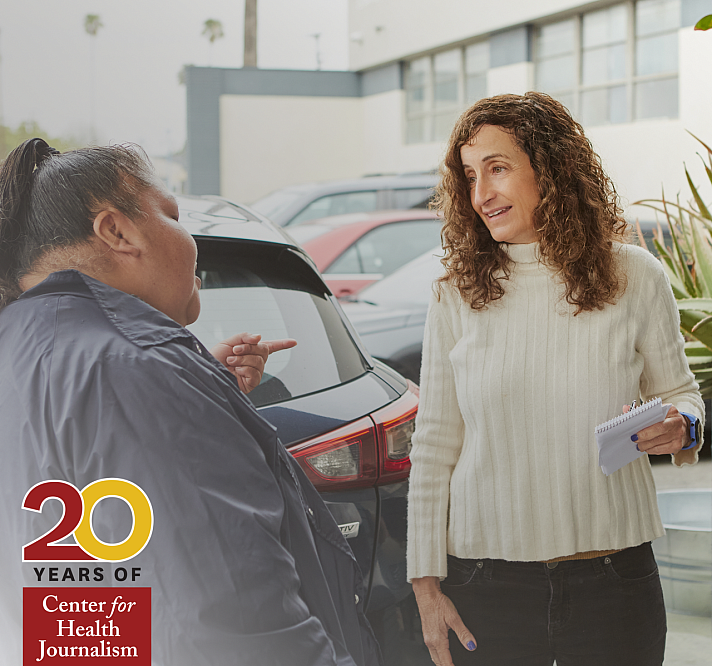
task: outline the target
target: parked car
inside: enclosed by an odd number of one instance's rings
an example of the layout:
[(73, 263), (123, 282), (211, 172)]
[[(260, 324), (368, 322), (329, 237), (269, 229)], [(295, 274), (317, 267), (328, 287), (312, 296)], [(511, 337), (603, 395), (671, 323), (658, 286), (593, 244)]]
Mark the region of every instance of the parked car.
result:
[(372, 359), (306, 253), (281, 230), (255, 212), (216, 197), (178, 197), (181, 221), (194, 237), (199, 249), (197, 272), (202, 281), (200, 318), (189, 327), (208, 347), (231, 334), (244, 331), (261, 333), (265, 339), (296, 338), (299, 345), (269, 357), (261, 383), (249, 396), (263, 416), (277, 427), (279, 437), (315, 484), (352, 547), (367, 582), (367, 613), (389, 665), (431, 663), (424, 645), (412, 589), (406, 581), (405, 558), (407, 480), (410, 464), (408, 456), (418, 402), (417, 387), (380, 362)]
[(269, 218), (272, 222), (280, 226), (294, 225), (324, 217), (343, 214), (392, 209), (426, 208), (439, 177), (432, 173), (383, 176), (373, 176), (349, 180), (339, 180), (317, 183), (310, 183), (287, 187), (276, 191), (251, 204), (253, 209)]
[(370, 213), (357, 213), (325, 218), (290, 227), (288, 232), (311, 256), (333, 294), (340, 298), (357, 293), (363, 288), (381, 279), (440, 242), (441, 221), (434, 213), (424, 210), (407, 210)]
[(445, 271), (440, 261), (444, 251), (438, 246), (421, 255), (382, 280), (362, 290), (358, 296), (343, 303), (343, 309), (357, 331), (362, 341), (373, 357), (384, 362), (411, 381), (419, 382), (425, 321), (433, 283)]

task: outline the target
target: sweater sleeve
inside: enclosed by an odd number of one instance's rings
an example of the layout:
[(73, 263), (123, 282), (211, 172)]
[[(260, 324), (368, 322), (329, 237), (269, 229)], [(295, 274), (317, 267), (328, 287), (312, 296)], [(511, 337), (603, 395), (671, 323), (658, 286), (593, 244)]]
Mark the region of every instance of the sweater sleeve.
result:
[[(705, 413), (704, 404), (699, 391), (699, 387), (689, 366), (684, 349), (684, 339), (680, 331), (680, 317), (669, 281), (659, 263), (655, 261), (655, 275), (649, 278), (649, 284), (655, 291), (649, 318), (649, 327), (639, 350), (645, 360), (640, 383), (641, 395), (645, 400), (660, 396), (663, 402), (673, 404), (678, 410), (693, 414), (704, 423)], [(672, 462), (677, 466), (697, 463), (701, 442), (693, 449), (682, 451), (672, 457)]]
[(407, 554), (408, 580), (426, 576), (437, 576), (443, 579), (447, 574), (447, 529), (450, 479), (462, 447), (464, 436), (464, 425), (458, 404), (453, 370), (449, 356), (457, 341), (453, 328), (457, 329), (459, 297), (454, 295), (449, 285), (442, 285), (440, 299), (433, 289), (425, 328), (421, 377), (421, 393), (411, 456), (412, 464), (408, 505), (408, 539)]

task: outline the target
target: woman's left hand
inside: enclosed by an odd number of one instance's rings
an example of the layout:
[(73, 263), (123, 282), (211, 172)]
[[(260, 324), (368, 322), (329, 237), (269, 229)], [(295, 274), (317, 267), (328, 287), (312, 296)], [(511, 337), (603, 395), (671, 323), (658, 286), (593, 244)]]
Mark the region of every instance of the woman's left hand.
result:
[[(658, 455), (663, 454), (676, 454), (691, 442), (687, 420), (679, 412), (675, 406), (671, 405), (666, 417), (663, 421), (645, 428), (637, 433), (636, 443), (639, 451), (650, 454)], [(629, 411), (630, 407), (626, 405), (623, 409), (624, 413)]]
[(219, 361), (236, 377), (239, 387), (244, 393), (248, 393), (260, 384), (268, 356), (274, 352), (294, 347), (298, 341), (291, 339), (286, 339), (261, 342), (261, 336), (257, 334), (241, 333), (233, 336), (219, 343), (209, 351)]

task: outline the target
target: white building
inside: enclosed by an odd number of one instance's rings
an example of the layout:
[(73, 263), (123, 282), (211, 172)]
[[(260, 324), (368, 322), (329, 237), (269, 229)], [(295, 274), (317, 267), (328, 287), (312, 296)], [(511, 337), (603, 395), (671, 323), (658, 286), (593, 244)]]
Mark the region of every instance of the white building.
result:
[[(712, 0), (646, 0), (579, 2), (568, 0), (507, 0), (498, 3), (469, 0), (350, 0), (350, 72), (323, 72), (283, 70), (187, 68), (189, 190), (195, 193), (218, 193), (248, 203), (277, 188), (306, 181), (361, 176), (365, 174), (436, 170), (451, 128), (458, 115), (479, 97), (541, 89), (562, 100), (582, 123), (626, 203), (660, 196), (663, 183), (668, 197), (687, 190), (683, 161), (699, 183), (703, 172), (696, 153), (701, 149), (689, 132), (712, 144), (712, 32), (695, 32), (692, 27), (700, 17), (712, 13)], [(636, 208), (628, 214), (651, 219), (644, 209)]]

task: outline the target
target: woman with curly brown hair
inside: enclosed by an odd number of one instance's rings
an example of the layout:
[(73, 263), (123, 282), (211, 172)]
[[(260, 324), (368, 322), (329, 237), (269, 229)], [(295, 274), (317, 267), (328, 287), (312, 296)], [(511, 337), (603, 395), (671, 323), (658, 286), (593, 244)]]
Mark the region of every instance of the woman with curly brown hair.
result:
[(618, 414), (623, 404), (658, 396), (671, 405), (665, 420), (636, 434), (640, 452), (672, 455), (675, 465), (695, 463), (699, 448), (694, 429), (705, 413), (702, 400), (685, 358), (674, 295), (659, 262), (642, 249), (626, 244), (626, 227), (614, 188), (581, 128), (562, 105), (545, 94), (530, 92), (523, 96), (506, 95), (480, 100), (460, 117), (449, 140), (437, 202), (444, 215), (445, 275), (435, 287), (426, 325), (419, 410), (413, 442), (409, 512), (408, 573), (418, 601), (426, 644), (436, 665), (484, 664), (491, 666), (601, 666), (662, 664), (666, 623), (661, 589), (650, 541), (663, 534), (649, 461), (644, 455), (607, 477), (599, 467), (594, 427)]

